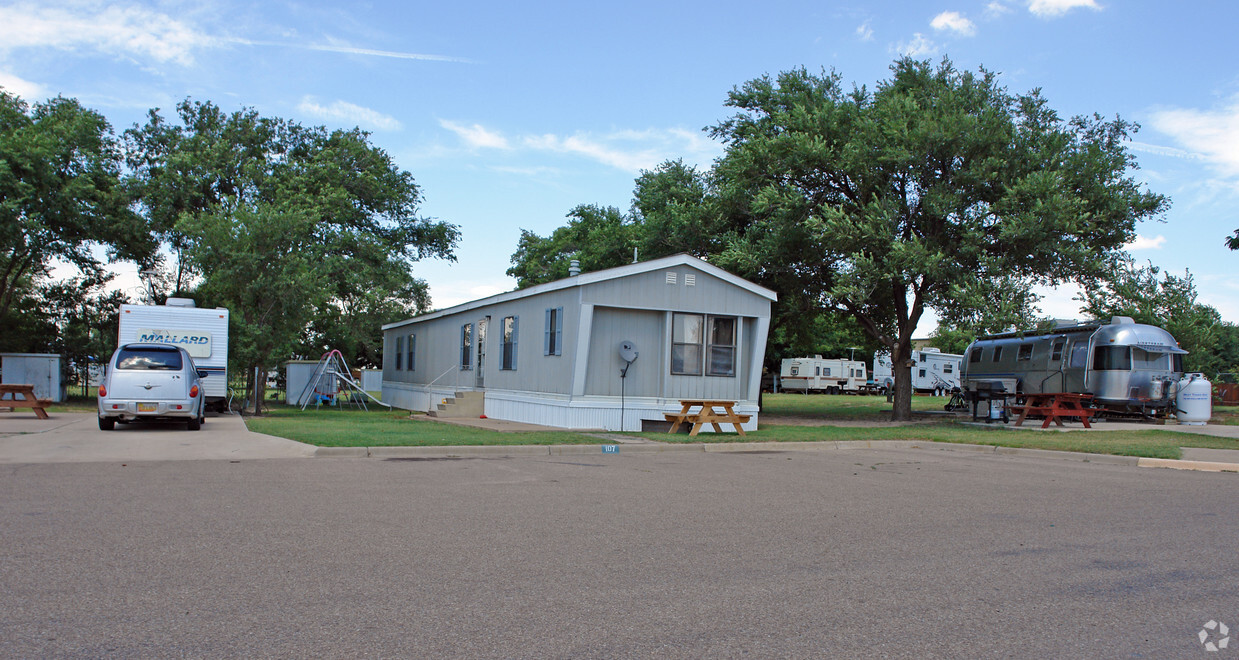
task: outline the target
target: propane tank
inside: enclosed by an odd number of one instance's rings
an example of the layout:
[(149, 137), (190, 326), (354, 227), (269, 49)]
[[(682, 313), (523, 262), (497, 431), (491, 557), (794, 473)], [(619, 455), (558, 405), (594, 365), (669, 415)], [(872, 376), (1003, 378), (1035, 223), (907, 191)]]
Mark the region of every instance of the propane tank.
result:
[(1177, 393), (1176, 414), (1180, 425), (1205, 425), (1211, 417), (1211, 399), (1212, 395), (1211, 384), (1201, 373), (1185, 374), (1179, 384)]

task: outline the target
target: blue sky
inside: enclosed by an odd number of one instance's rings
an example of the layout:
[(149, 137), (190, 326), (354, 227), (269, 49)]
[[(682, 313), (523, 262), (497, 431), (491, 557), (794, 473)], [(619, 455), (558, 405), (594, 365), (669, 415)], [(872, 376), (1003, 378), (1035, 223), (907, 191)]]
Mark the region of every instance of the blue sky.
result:
[[(0, 2), (0, 85), (32, 102), (61, 93), (105, 114), (119, 133), (157, 106), (167, 117), (180, 99), (209, 100), (229, 111), (244, 107), (311, 125), (361, 128), (423, 187), (422, 214), (458, 224), (463, 234), (455, 262), (419, 262), (415, 273), (429, 282), (434, 305), (441, 308), (515, 287), (505, 273), (522, 227), (544, 236), (566, 222), (565, 213), (578, 203), (629, 206), (635, 176), (665, 160), (679, 158), (706, 168), (722, 151), (701, 129), (727, 117), (726, 93), (746, 80), (796, 67), (837, 69), (847, 81), (873, 86), (901, 53), (936, 60), (947, 55), (959, 68), (995, 70), (1012, 93), (1038, 88), (1063, 116), (1095, 112), (1141, 123), (1132, 147), (1141, 164), (1137, 179), (1173, 200), (1164, 222), (1144, 222), (1130, 253), (1178, 275), (1190, 267), (1203, 302), (1217, 307), (1228, 321), (1239, 321), (1239, 256), (1222, 243), (1239, 225), (1239, 62), (1234, 49), (1239, 3), (1224, 0), (1172, 3), (1137, 0), (986, 0), (851, 2), (428, 3), (422, 2)], [(1079, 316), (1070, 291), (1046, 292), (1042, 312), (1058, 317)], [(123, 286), (133, 286), (132, 267), (121, 267)]]

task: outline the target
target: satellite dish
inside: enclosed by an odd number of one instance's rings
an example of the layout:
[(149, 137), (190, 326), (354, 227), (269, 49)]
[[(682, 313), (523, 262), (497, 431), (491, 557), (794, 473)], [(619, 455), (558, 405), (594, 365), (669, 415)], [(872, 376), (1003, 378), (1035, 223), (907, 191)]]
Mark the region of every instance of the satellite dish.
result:
[(620, 343), (619, 348), (619, 355), (626, 363), (630, 363), (636, 360), (639, 355), (633, 342), (625, 340)]

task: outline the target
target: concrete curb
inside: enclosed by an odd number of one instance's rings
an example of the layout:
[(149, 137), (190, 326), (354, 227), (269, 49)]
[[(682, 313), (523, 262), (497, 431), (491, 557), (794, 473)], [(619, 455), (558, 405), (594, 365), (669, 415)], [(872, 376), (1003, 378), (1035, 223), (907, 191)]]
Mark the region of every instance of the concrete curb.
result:
[(596, 445), (497, 445), (434, 447), (320, 447), (312, 454), (318, 458), (365, 458), (388, 459), (413, 458), (495, 458), (539, 456), (575, 456), (603, 454), (603, 446), (618, 446), (620, 454), (646, 454), (691, 452), (714, 453), (730, 453), (813, 451), (850, 449), (919, 449), (943, 451), (957, 451), (1083, 462), (1122, 466), (1239, 473), (1239, 464), (1233, 463), (1165, 459), (984, 445), (900, 440), (875, 440), (871, 441), (834, 441), (777, 443), (767, 442), (700, 443), (667, 443)]
[(1138, 467), (1161, 468), (1213, 472), (1224, 472), (1239, 473), (1239, 464), (1201, 461), (1148, 458), (1138, 458)]

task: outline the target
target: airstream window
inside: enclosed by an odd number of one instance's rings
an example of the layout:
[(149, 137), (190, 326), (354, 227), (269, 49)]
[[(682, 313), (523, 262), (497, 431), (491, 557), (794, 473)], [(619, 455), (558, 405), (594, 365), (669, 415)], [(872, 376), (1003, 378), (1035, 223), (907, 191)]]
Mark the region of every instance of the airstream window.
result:
[(1019, 361), (1028, 361), (1032, 360), (1033, 344), (1023, 344), (1018, 348), (1017, 359)]
[(1105, 346), (1096, 348), (1094, 352), (1093, 370), (1108, 370), (1127, 371), (1131, 370), (1132, 363), (1130, 347), (1124, 346)]
[(1169, 362), (1166, 358), (1166, 354), (1162, 353), (1149, 352), (1139, 348), (1132, 348), (1132, 360), (1134, 369), (1164, 369), (1168, 367)]
[(1058, 339), (1053, 344), (1052, 348), (1051, 361), (1058, 361), (1062, 359), (1062, 355), (1065, 343), (1063, 339)]
[(969, 363), (979, 363), (981, 360), (983, 349), (980, 347), (972, 348), (969, 354)]
[(1069, 367), (1083, 369), (1087, 363), (1088, 343), (1077, 343), (1072, 346), (1070, 354), (1070, 360)]
[(1001, 359), (1002, 350), (1002, 346), (995, 346), (994, 349), (992, 361), (995, 362), (999, 362)]
[(1172, 371), (1181, 373), (1184, 371), (1183, 364), (1183, 356), (1180, 354), (1172, 354), (1172, 365), (1173, 363)]

